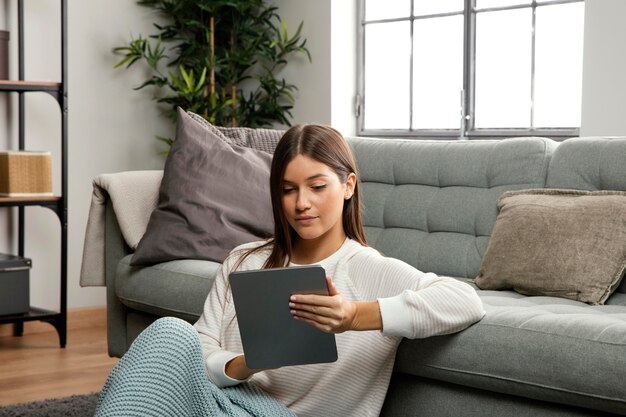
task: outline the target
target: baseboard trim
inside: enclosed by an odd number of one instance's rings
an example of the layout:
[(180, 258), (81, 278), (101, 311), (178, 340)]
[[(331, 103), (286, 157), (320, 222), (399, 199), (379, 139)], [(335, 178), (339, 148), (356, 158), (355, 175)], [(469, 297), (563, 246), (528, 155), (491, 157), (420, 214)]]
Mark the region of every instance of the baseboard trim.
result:
[[(67, 315), (67, 327), (68, 331), (92, 327), (106, 327), (106, 306), (100, 307), (92, 307), (69, 309)], [(24, 334), (30, 334), (50, 332), (56, 332), (56, 329), (49, 323), (41, 321), (30, 321), (24, 323)], [(0, 337), (9, 336), (13, 336), (13, 324), (0, 324)]]

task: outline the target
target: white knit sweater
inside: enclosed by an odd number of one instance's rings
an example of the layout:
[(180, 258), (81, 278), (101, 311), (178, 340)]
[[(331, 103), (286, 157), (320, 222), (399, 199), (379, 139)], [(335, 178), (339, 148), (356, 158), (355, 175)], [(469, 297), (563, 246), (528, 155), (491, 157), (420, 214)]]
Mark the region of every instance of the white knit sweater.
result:
[[(455, 279), (422, 272), (399, 260), (382, 256), (372, 248), (361, 246), (358, 242), (348, 239), (339, 250), (319, 263), (331, 277), (335, 285), (344, 298), (353, 301), (379, 301), (384, 331), (351, 331), (336, 335), (338, 360), (333, 363), (286, 367), (254, 374), (249, 380), (286, 405), (299, 416), (378, 416), (389, 385), (397, 347), (402, 337), (421, 338), (460, 331), (484, 316), (482, 304), (472, 287)], [(263, 241), (237, 247), (219, 270), (213, 287), (206, 301), (202, 315), (195, 325), (201, 340), (208, 376), (219, 388), (243, 382), (229, 378), (224, 371), (226, 363), (243, 352), (239, 330), (227, 278), (237, 259), (241, 249), (247, 249), (260, 245)], [(262, 251), (249, 256), (238, 270), (261, 269), (270, 251)]]

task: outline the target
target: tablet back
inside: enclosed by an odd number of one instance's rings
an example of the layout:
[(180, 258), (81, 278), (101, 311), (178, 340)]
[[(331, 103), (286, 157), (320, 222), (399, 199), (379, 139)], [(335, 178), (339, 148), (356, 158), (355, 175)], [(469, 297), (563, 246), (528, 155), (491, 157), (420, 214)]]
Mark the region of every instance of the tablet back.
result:
[(299, 266), (295, 267), (233, 272), (229, 277), (247, 366), (254, 369), (270, 369), (284, 366), (331, 362), (338, 360), (334, 334), (325, 333), (302, 321), (294, 319), (290, 311), (289, 304), (290, 295), (299, 293), (316, 294), (328, 294), (325, 270), (320, 266)]

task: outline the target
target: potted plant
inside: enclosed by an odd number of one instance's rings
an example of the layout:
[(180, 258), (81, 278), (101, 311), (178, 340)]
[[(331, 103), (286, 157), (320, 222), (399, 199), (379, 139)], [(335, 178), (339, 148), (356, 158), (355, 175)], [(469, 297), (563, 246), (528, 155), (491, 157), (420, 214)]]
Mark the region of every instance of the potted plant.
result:
[[(289, 125), (296, 86), (279, 77), (280, 70), (288, 64), (288, 58), (296, 54), (304, 54), (310, 61), (311, 57), (301, 33), (303, 22), (300, 23), (295, 33), (290, 37), (285, 21), (277, 13), (277, 8), (259, 0), (140, 0), (137, 4), (154, 9), (163, 19), (163, 24), (153, 24), (159, 32), (146, 38), (139, 35), (124, 46), (114, 48), (113, 52), (124, 56), (115, 66), (128, 68), (141, 61), (148, 66), (151, 74), (136, 90), (151, 86), (156, 88), (155, 102), (165, 105), (165, 114), (175, 122), (177, 106), (204, 116), (211, 123), (222, 126), (269, 127), (276, 123)], [(170, 145), (171, 138), (157, 137)]]

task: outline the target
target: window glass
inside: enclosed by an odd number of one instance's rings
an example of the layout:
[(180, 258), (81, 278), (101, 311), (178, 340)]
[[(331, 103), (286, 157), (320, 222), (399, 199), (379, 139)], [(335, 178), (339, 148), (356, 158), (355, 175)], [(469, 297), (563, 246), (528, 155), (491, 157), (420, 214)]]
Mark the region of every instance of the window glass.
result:
[[(359, 94), (363, 101), (359, 115), (358, 134), (380, 134), (379, 130), (388, 130), (387, 135), (431, 136), (435, 135), (458, 136), (462, 117), (461, 111), (465, 109), (467, 136), (490, 135), (502, 138), (504, 128), (512, 135), (533, 135), (533, 129), (555, 129), (541, 135), (574, 136), (581, 123), (584, 6), (584, 0), (390, 0), (361, 0), (360, 5), (366, 8), (367, 17), (362, 23), (362, 41)], [(461, 109), (461, 91), (463, 87), (468, 106)]]
[[(582, 90), (582, 56), (584, 3), (572, 3), (556, 6), (538, 7), (536, 11), (536, 43), (534, 121), (535, 127), (557, 127), (580, 126), (580, 114)], [(560, 30), (553, 30), (556, 26)]]
[(460, 96), (463, 85), (463, 15), (457, 15), (439, 18), (416, 20), (414, 28), (414, 57), (413, 129), (458, 129), (460, 125)]
[(512, 10), (479, 13), (477, 17), (476, 30), (476, 64), (475, 123), (476, 128), (530, 128), (531, 77), (532, 13), (531, 9), (514, 9)]
[(435, 1), (431, 0), (414, 0), (414, 15), (418, 16), (421, 15), (426, 15), (443, 13), (456, 12), (462, 12), (464, 8), (464, 0), (439, 0)]
[(365, 65), (364, 80), (365, 84), (364, 97), (364, 129), (408, 129), (410, 121), (410, 54), (411, 50), (410, 27), (410, 22), (406, 21), (388, 23), (370, 24), (365, 26)]
[(365, 0), (365, 20), (377, 20), (390, 19), (410, 16), (411, 10), (410, 0)]

